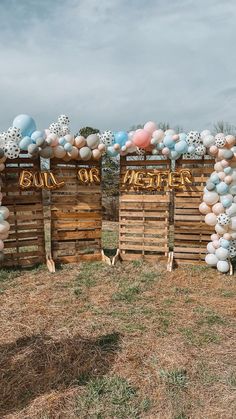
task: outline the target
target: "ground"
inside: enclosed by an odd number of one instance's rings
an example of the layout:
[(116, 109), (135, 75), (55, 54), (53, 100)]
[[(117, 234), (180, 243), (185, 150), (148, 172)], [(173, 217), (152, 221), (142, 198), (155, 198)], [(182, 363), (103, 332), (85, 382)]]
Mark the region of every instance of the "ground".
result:
[[(170, 273), (166, 272), (166, 266), (159, 263), (152, 265), (135, 261), (131, 263), (119, 263), (113, 267), (100, 263), (85, 263), (78, 265), (65, 265), (54, 274), (50, 274), (43, 266), (30, 271), (0, 271), (1, 320), (0, 349), (0, 417), (15, 419), (90, 418), (96, 419), (117, 418), (183, 419), (188, 418), (227, 419), (236, 418), (235, 309), (236, 284), (235, 276), (222, 275), (209, 268), (189, 266), (179, 268)], [(104, 247), (113, 248), (117, 237), (115, 225), (106, 223), (104, 233)]]

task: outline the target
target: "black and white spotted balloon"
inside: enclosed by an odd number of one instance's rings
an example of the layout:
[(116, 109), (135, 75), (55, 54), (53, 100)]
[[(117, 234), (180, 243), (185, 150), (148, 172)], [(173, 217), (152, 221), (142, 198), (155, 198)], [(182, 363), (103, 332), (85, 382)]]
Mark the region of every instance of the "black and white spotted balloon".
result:
[(186, 141), (188, 145), (192, 145), (197, 146), (201, 144), (201, 138), (200, 133), (199, 133), (196, 131), (190, 131), (187, 136)]
[(10, 159), (15, 159), (19, 156), (20, 152), (20, 148), (16, 142), (14, 141), (9, 141), (5, 143), (4, 152), (6, 157)]
[(229, 251), (229, 257), (232, 258), (236, 257), (236, 240), (231, 240), (230, 243), (230, 245), (228, 249)]
[(68, 116), (64, 115), (60, 115), (58, 118), (58, 123), (61, 125), (65, 125), (65, 126), (69, 125), (70, 121)]
[(61, 125), (58, 123), (52, 123), (51, 125), (50, 123), (49, 130), (50, 132), (59, 136), (60, 136), (61, 129)]
[(100, 134), (99, 135), (100, 141), (107, 146), (112, 146), (110, 145), (114, 144), (114, 133), (112, 131), (108, 130), (106, 131), (105, 131)]

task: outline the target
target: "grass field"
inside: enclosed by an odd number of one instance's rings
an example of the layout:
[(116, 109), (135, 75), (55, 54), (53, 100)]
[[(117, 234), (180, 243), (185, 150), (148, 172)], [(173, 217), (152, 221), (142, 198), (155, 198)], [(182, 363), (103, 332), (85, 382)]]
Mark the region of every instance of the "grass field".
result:
[[(15, 419), (89, 418), (94, 419), (117, 418), (185, 419), (190, 418), (231, 419), (236, 417), (235, 309), (236, 284), (235, 277), (221, 275), (214, 270), (204, 267), (184, 267), (167, 274), (165, 265), (135, 262), (118, 264), (112, 267), (99, 263), (84, 263), (76, 266), (70, 265), (64, 266), (53, 275), (48, 273), (44, 266), (30, 271), (1, 271), (0, 276), (1, 319), (0, 350), (0, 417)], [(114, 248), (118, 236), (114, 226), (106, 222), (103, 240), (104, 246), (109, 249)]]

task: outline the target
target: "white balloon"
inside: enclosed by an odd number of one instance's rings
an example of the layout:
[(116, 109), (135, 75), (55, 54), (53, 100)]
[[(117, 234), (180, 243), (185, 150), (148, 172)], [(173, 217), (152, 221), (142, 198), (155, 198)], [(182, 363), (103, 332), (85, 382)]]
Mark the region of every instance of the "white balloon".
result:
[(215, 142), (215, 138), (211, 135), (210, 134), (206, 136), (203, 138), (202, 136), (203, 140), (203, 145), (208, 148), (212, 146), (212, 144), (213, 146)]
[(236, 215), (236, 203), (232, 203), (230, 207), (226, 209), (226, 214), (230, 216), (231, 217), (235, 215)]
[(225, 234), (226, 233), (227, 233), (229, 227), (227, 226), (229, 225), (223, 226), (222, 226), (218, 224), (216, 224), (215, 227), (216, 234), (217, 233), (221, 235)]
[(228, 249), (227, 249), (220, 247), (217, 249), (216, 250), (215, 254), (218, 259), (221, 260), (226, 260), (228, 258), (229, 254), (229, 253)]
[(207, 249), (208, 253), (213, 254), (214, 254), (216, 250), (215, 247), (214, 247), (212, 242), (209, 242), (207, 245)]
[(4, 206), (0, 206), (0, 212), (3, 216), (5, 220), (6, 219), (9, 217), (9, 213), (10, 213), (8, 208)]
[(215, 254), (208, 254), (207, 256), (206, 254), (205, 260), (208, 265), (212, 266), (216, 266), (218, 262), (218, 259)]
[(217, 266), (217, 270), (222, 273), (227, 273), (229, 271), (230, 267), (229, 263), (226, 261), (218, 261)]
[(203, 130), (200, 135), (202, 139), (207, 136), (211, 135), (211, 131), (209, 130)]
[(212, 192), (208, 191), (206, 192), (205, 192), (203, 196), (203, 200), (206, 204), (210, 205), (214, 205), (219, 200), (219, 196), (217, 192)]

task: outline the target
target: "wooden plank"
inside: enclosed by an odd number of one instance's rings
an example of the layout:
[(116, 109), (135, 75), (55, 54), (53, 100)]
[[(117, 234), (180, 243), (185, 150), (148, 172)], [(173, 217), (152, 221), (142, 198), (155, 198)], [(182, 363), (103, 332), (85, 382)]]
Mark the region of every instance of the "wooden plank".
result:
[(91, 161), (87, 162), (73, 162), (63, 163), (56, 159), (51, 160), (51, 169), (65, 180), (66, 184), (64, 188), (59, 190), (53, 190), (51, 193), (51, 218), (52, 256), (55, 262), (68, 263), (77, 263), (81, 260), (101, 260), (101, 231), (102, 219), (101, 190), (100, 185), (86, 185), (80, 184), (77, 178), (77, 173), (80, 168), (85, 168), (96, 167), (100, 170), (100, 162), (95, 162)]
[(42, 190), (37, 190), (24, 191), (20, 189), (18, 184), (20, 172), (24, 169), (40, 171), (40, 163), (39, 159), (32, 159), (23, 156), (14, 160), (6, 160), (5, 165), (5, 169), (2, 173), (3, 193), (4, 193), (3, 204), (9, 208), (10, 214), (9, 218), (10, 228), (9, 236), (5, 243), (5, 258), (1, 266), (16, 266), (20, 267), (31, 266), (45, 261), (44, 225), (43, 220), (43, 209)]

